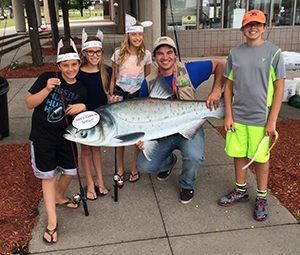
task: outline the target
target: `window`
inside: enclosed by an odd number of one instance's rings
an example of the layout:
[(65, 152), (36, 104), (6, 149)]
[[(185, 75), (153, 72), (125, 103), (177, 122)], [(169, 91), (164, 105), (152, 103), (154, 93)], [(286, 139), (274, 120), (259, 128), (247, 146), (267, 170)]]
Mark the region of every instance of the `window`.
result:
[(246, 0), (228, 0), (227, 2), (226, 0), (227, 6), (225, 6), (224, 23), (224, 28), (240, 28), (242, 24), (243, 15), (246, 13)]
[(172, 9), (174, 20), (174, 24), (173, 22), (171, 14), (170, 5), (170, 1), (168, 1), (167, 16), (167, 22), (168, 30), (172, 30), (174, 25), (176, 26), (176, 29), (181, 30), (186, 30), (197, 29), (197, 0), (172, 0)]
[(300, 25), (300, 0), (297, 0), (296, 12), (295, 19), (295, 25)]
[(221, 28), (221, 23), (222, 13), (221, 9), (222, 5), (221, 4), (221, 0), (200, 0), (199, 7), (199, 29), (208, 29)]
[(275, 26), (288, 26), (292, 25), (293, 10), (294, 0), (274, 0), (273, 7), (273, 17), (272, 22), (275, 22)]

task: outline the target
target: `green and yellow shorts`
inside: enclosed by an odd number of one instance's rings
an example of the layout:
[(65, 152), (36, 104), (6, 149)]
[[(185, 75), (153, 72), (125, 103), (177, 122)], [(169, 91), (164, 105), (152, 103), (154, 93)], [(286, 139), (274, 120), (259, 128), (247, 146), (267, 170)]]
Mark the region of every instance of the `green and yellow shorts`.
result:
[[(234, 123), (235, 132), (227, 132), (226, 136), (226, 140), (225, 151), (230, 157), (247, 157), (250, 159), (252, 159), (256, 153), (260, 143), (265, 136), (265, 127), (260, 127), (247, 125), (236, 123)], [(263, 143), (255, 160), (255, 162), (264, 163), (269, 160), (269, 154), (268, 152), (270, 144), (270, 138)]]

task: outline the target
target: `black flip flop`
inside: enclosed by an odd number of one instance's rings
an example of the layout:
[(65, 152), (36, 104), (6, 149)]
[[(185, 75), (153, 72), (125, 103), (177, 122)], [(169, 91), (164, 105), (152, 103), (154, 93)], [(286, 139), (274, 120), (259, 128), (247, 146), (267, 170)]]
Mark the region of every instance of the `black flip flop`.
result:
[(51, 230), (50, 231), (47, 227), (45, 230), (45, 231), (51, 238), (51, 239), (49, 242), (43, 235), (43, 240), (45, 243), (46, 244), (54, 244), (58, 241), (54, 242), (53, 239), (53, 235), (58, 232), (57, 231), (58, 224), (57, 224), (55, 229)]
[[(139, 181), (140, 177), (139, 173), (140, 174), (138, 171), (136, 174), (134, 174), (130, 173), (130, 176), (128, 179), (128, 182), (132, 183), (136, 183), (135, 182)], [(132, 178), (136, 176), (138, 175), (138, 178), (132, 181), (131, 182), (130, 177)]]

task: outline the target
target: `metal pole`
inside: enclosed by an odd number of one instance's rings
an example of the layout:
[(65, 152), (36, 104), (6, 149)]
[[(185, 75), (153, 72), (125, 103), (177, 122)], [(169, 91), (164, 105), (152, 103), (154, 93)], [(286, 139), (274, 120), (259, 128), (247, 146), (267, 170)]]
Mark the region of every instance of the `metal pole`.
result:
[(173, 26), (174, 28), (174, 32), (176, 44), (178, 55), (179, 60), (181, 63), (181, 58), (180, 53), (178, 41), (176, 28), (175, 25), (173, 13), (172, 8), (171, 0), (169, 0), (170, 8), (171, 15), (172, 19)]

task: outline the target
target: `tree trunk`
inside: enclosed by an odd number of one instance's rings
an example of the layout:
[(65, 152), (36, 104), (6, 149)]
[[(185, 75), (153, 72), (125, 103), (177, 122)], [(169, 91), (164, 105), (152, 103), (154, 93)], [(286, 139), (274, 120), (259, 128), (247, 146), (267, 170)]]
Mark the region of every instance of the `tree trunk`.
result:
[(80, 11), (81, 13), (81, 17), (83, 17), (83, 0), (79, 0)]
[(50, 19), (51, 24), (52, 42), (52, 46), (54, 49), (58, 47), (57, 46), (59, 41), (59, 33), (58, 28), (56, 15), (56, 11), (55, 7), (54, 0), (48, 0), (48, 4)]
[(1, 6), (1, 16), (4, 16), (4, 11), (3, 4), (3, 0), (0, 0)]
[(32, 61), (34, 66), (41, 66), (43, 65), (43, 61), (40, 43), (38, 27), (37, 22), (37, 18), (35, 9), (34, 0), (27, 0), (25, 1), (25, 5), (27, 16), (27, 18), (29, 29), (30, 42), (32, 55)]
[(70, 26), (69, 21), (69, 16), (67, 2), (66, 0), (61, 0), (61, 6), (63, 14), (64, 30), (64, 35), (65, 33), (64, 37), (67, 39), (71, 38)]

